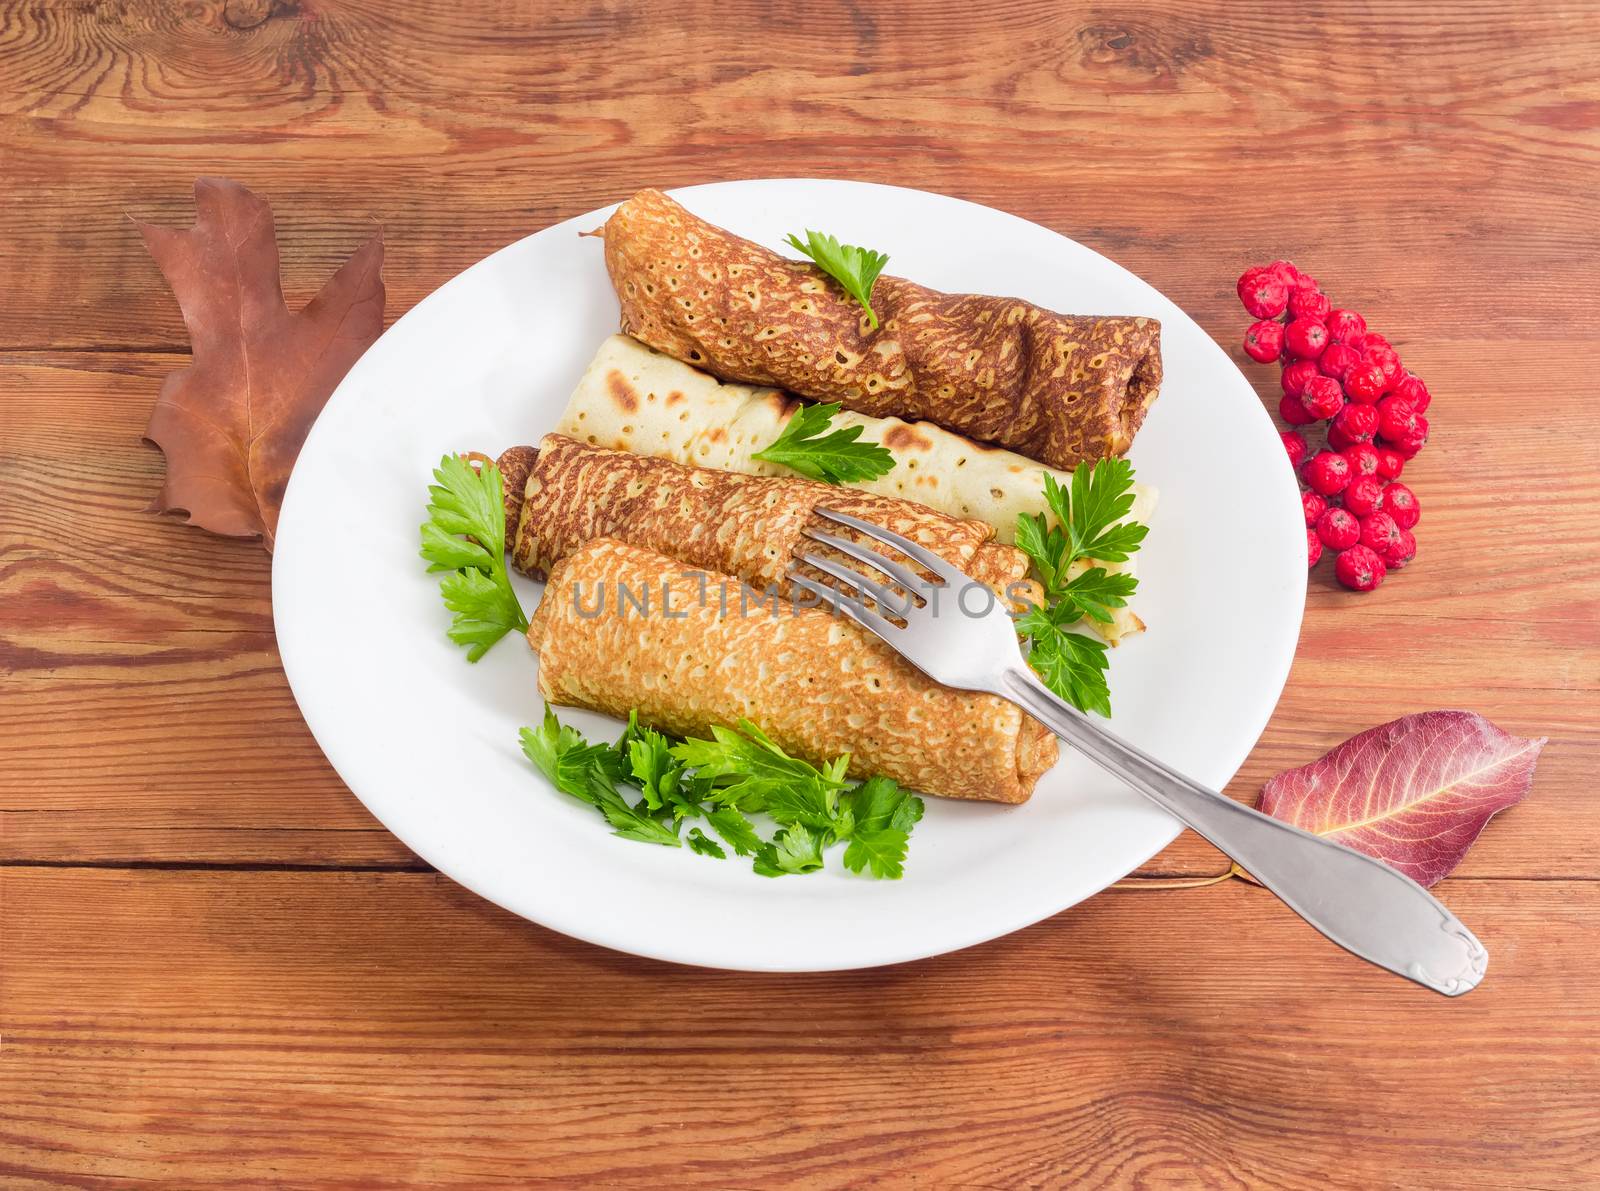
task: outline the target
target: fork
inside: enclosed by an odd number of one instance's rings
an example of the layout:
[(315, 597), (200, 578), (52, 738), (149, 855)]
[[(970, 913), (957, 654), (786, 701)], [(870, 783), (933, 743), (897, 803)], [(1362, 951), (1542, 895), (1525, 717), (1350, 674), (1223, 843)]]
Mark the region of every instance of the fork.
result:
[[(1468, 928), (1420, 885), (1376, 859), (1263, 814), (1203, 786), (1101, 728), (1046, 688), (1023, 659), (1010, 613), (987, 589), (939, 556), (907, 538), (853, 516), (818, 507), (816, 515), (892, 549), (936, 578), (931, 583), (902, 563), (845, 538), (811, 528), (802, 531), (810, 539), (872, 569), (889, 581), (871, 578), (833, 558), (808, 551), (797, 558), (841, 584), (838, 590), (790, 570), (791, 582), (884, 640), (910, 663), (944, 686), (993, 694), (1014, 703), (1069, 744), (1211, 842), (1327, 938), (1360, 958), (1451, 997), (1474, 989), (1485, 974), (1488, 953)], [(941, 598), (957, 604), (960, 624), (939, 623)], [(974, 614), (968, 592), (983, 600), (986, 608)]]

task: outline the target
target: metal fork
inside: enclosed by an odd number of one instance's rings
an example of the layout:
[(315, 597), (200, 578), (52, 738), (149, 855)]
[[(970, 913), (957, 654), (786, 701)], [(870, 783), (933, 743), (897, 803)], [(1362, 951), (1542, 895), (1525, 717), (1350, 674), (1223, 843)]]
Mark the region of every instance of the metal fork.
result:
[(806, 536), (874, 570), (887, 579), (870, 578), (835, 559), (809, 551), (798, 558), (840, 583), (842, 592), (791, 570), (790, 581), (877, 635), (928, 676), (949, 687), (990, 693), (1011, 701), (1078, 750), (1210, 841), (1326, 937), (1359, 957), (1450, 997), (1468, 992), (1480, 982), (1487, 967), (1487, 950), (1450, 910), (1412, 880), (1375, 859), (1262, 814), (1193, 781), (1103, 729), (1045, 688), (1023, 658), (1010, 614), (990, 592), (948, 562), (909, 539), (852, 516), (819, 508), (816, 514), (893, 549), (934, 576), (931, 584), (901, 563), (844, 538), (808, 528)]

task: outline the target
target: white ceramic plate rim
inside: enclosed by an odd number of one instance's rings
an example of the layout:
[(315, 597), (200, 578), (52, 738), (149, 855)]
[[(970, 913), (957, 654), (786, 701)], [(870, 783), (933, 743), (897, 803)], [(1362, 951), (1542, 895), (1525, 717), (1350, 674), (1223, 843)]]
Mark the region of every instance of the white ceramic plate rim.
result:
[[(589, 854), (594, 865), (618, 867), (602, 879), (626, 886), (645, 868), (666, 885), (641, 884), (632, 890), (697, 907), (744, 913), (740, 901), (771, 902), (771, 941), (753, 919), (737, 929), (710, 920), (682, 929), (568, 896), (543, 870), (483, 859), (499, 821), (492, 815), (472, 830), (457, 831), (402, 767), (378, 752), (382, 738), (359, 699), (382, 697), (381, 679), (363, 683), (362, 666), (381, 668), (386, 657), (372, 639), (341, 652), (350, 612), (330, 606), (326, 576), (350, 551), (329, 541), (369, 528), (375, 509), (358, 507), (366, 491), (338, 477), (360, 437), (403, 431), (405, 411), (379, 404), (378, 390), (406, 387), (405, 373), (389, 360), (415, 365), (435, 323), (449, 324), (454, 307), (471, 307), (471, 325), (497, 317), (485, 294), (510, 304), (538, 300), (519, 291), (512, 257), (569, 253), (558, 238), (600, 225), (610, 206), (545, 229), (485, 258), (436, 290), (397, 321), (342, 382), (308, 437), (282, 507), (273, 572), (274, 618), (284, 668), (308, 725), (340, 777), (383, 824), (437, 870), (487, 899), (555, 930), (620, 951), (698, 966), (775, 971), (833, 970), (897, 963), (955, 950), (1006, 934), (1059, 912), (1119, 879), (1167, 845), (1180, 829), (1173, 820), (1118, 787), (1077, 796), (1095, 778), (1078, 772), (1069, 799), (1074, 822), (1113, 836), (1104, 848), (1081, 849), (1066, 880), (1043, 872), (1005, 897), (946, 905), (938, 920), (919, 923), (900, 910), (899, 930), (866, 928), (832, 937), (824, 927), (845, 907), (859, 915), (885, 903), (872, 888), (912, 882), (935, 815), (965, 816), (964, 829), (983, 831), (982, 809), (929, 800), (930, 816), (917, 831), (905, 883), (843, 878), (846, 892), (769, 894), (773, 886), (823, 885), (821, 877), (768, 882), (742, 871), (750, 890), (677, 888), (661, 857), (682, 854), (612, 839), (590, 811), (583, 826), (604, 849)], [(746, 235), (775, 242), (740, 213), (775, 208), (860, 237), (893, 236), (900, 209), (945, 222), (952, 239), (1012, 243), (1018, 272), (1028, 272), (1024, 258), (1052, 252), (1122, 298), (1114, 309), (1162, 319), (1168, 378), (1133, 457), (1160, 426), (1166, 410), (1195, 400), (1173, 368), (1189, 362), (1217, 388), (1209, 420), (1224, 424), (1249, 502), (1234, 498), (1229, 540), (1254, 542), (1253, 564), (1265, 579), (1254, 585), (1248, 637), (1235, 636), (1248, 653), (1249, 682), (1214, 735), (1176, 756), (1120, 717), (1113, 727), (1219, 789), (1237, 772), (1272, 713), (1294, 655), (1306, 587), (1296, 488), (1270, 419), (1234, 364), (1177, 306), (1119, 266), (1064, 237), (1002, 212), (948, 197), (874, 184), (814, 179), (771, 179), (702, 185), (672, 192), (693, 209)], [(903, 270), (935, 286), (1015, 293), (1064, 309), (1093, 310), (1002, 273), (984, 278), (982, 261), (942, 269), (940, 256), (910, 251)], [(528, 658), (510, 638), (479, 666), (531, 686)], [(404, 511), (412, 561), (426, 466)], [(1124, 650), (1148, 649), (1166, 633), (1173, 649), (1184, 647), (1174, 628), (1152, 618), (1152, 631)], [(529, 770), (526, 789), (507, 797), (562, 801)], [(596, 251), (590, 276), (574, 281), (580, 293), (608, 286)], [(1125, 654), (1118, 650), (1113, 670), (1114, 700), (1135, 704), (1137, 696), (1116, 680)], [(1180, 496), (1160, 474), (1140, 474), (1163, 490), (1164, 507)], [(566, 834), (565, 847), (589, 849), (591, 839)], [(1163, 507), (1150, 543), (1174, 516)], [(487, 684), (459, 661), (459, 678)], [(1141, 604), (1151, 610), (1164, 598), (1145, 592)], [(952, 898), (936, 887), (925, 890), (931, 900)]]

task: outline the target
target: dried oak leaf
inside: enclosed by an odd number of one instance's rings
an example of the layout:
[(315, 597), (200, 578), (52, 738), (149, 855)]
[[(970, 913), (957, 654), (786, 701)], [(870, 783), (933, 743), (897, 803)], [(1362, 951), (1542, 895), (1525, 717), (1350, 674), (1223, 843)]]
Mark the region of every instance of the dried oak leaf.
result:
[(1270, 778), (1263, 788), (1258, 805), (1260, 811), (1378, 858), (1426, 887), (1435, 884), (1455, 868), (1494, 814), (1520, 801), (1529, 790), (1537, 758), (1547, 740), (1511, 736), (1475, 713), (1445, 710), (1409, 715), (1356, 735), (1316, 761)]
[(273, 216), (269, 204), (241, 185), (225, 179), (201, 178), (195, 182), (196, 224), (187, 231), (138, 223), (144, 242), (175, 293), (191, 338), (194, 361), (166, 378), (145, 434), (166, 456), (167, 475), (150, 511), (187, 511), (189, 523), (225, 536), (261, 536), (270, 552), (288, 475), (312, 422), (347, 371), (383, 330), (382, 231), (357, 250), (303, 310), (291, 314), (283, 298)]

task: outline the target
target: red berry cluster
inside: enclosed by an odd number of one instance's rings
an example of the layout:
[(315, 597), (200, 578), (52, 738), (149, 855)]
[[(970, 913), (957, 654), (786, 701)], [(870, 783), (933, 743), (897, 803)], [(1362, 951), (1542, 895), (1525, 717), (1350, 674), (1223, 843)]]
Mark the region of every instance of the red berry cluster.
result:
[[(1282, 363), (1280, 417), (1293, 428), (1280, 436), (1301, 481), (1309, 566), (1316, 566), (1325, 549), (1336, 552), (1335, 575), (1345, 587), (1367, 592), (1381, 584), (1389, 568), (1401, 569), (1414, 559), (1417, 547), (1413, 532), (1420, 515), (1417, 497), (1399, 480), (1404, 464), (1427, 442), (1430, 393), (1420, 378), (1402, 368), (1398, 355), (1384, 336), (1368, 331), (1364, 317), (1354, 311), (1334, 308), (1315, 280), (1286, 260), (1248, 269), (1238, 280), (1238, 294), (1248, 312), (1258, 320), (1245, 331), (1244, 350), (1254, 361)], [(1326, 422), (1326, 448), (1313, 453), (1302, 428)]]

